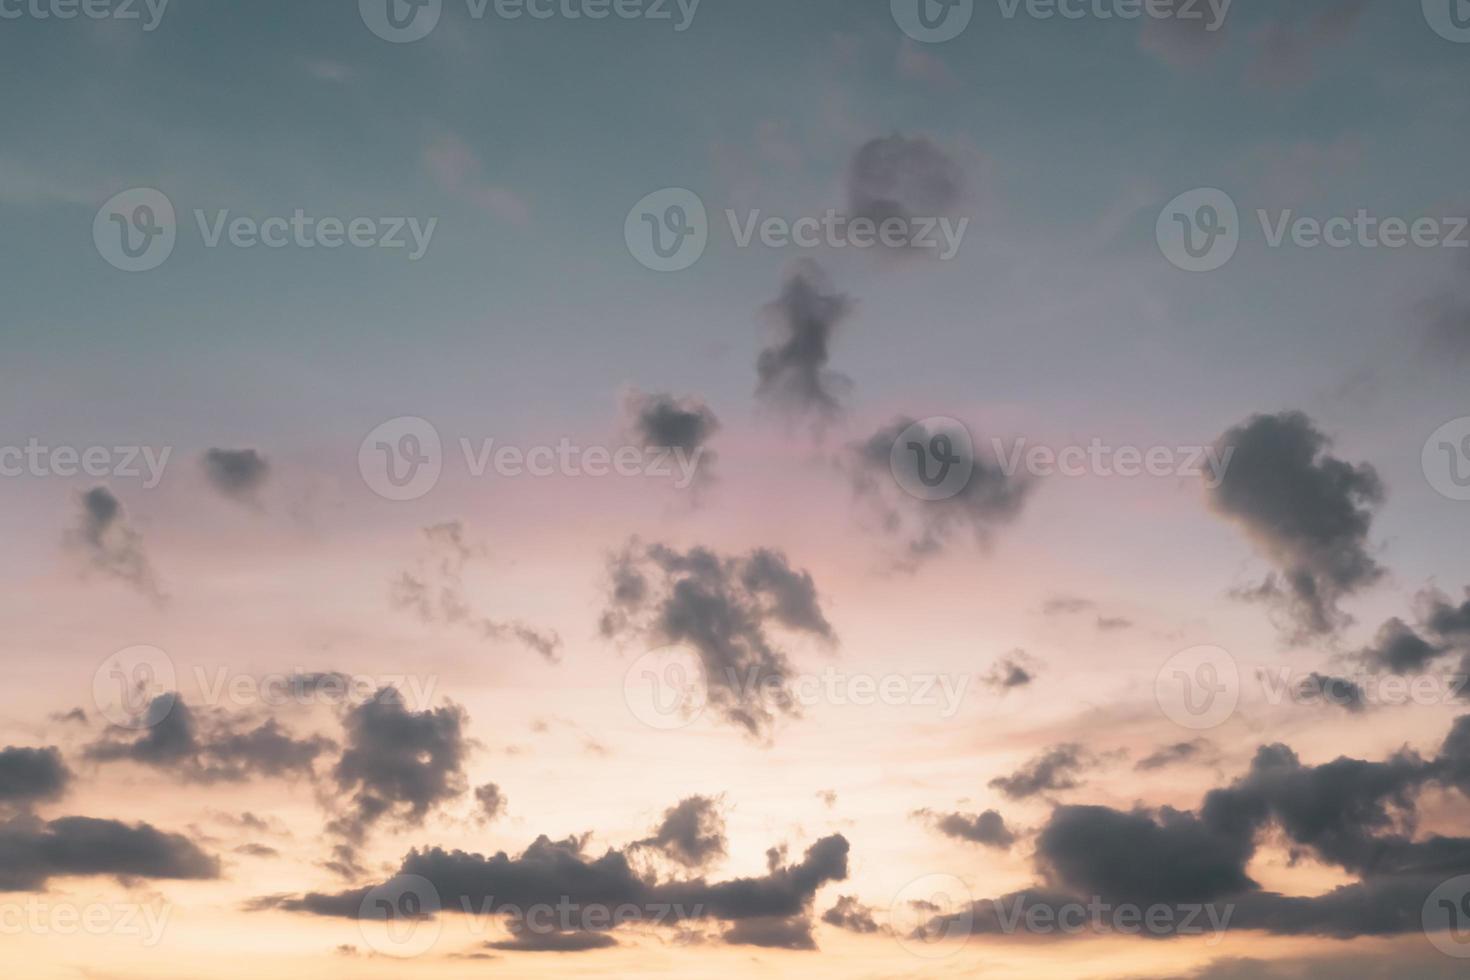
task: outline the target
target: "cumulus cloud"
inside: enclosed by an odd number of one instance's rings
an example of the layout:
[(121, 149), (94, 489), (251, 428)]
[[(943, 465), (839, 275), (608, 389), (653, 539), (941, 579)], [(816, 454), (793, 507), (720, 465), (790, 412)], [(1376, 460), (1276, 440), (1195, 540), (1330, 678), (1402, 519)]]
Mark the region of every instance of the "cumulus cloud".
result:
[[(676, 929), (699, 921), (728, 924), (725, 943), (808, 949), (811, 907), (818, 888), (847, 878), (849, 844), (840, 834), (822, 838), (809, 847), (799, 863), (774, 863), (765, 876), (712, 882), (703, 877), (663, 879), (637, 871), (626, 850), (609, 849), (599, 857), (586, 852), (587, 835), (557, 841), (542, 835), (517, 857), (501, 852), (491, 856), (432, 848), (410, 852), (388, 885), (414, 875), (428, 880), (436, 890), (445, 914), (473, 910), (478, 914), (505, 916), (517, 944), (498, 948), (513, 949), (565, 942), (565, 948), (597, 948), (610, 943), (584, 938), (589, 935), (609, 936), (619, 924), (633, 923)], [(364, 887), (341, 892), (264, 896), (248, 905), (252, 910), (275, 909), (321, 916), (354, 918), (381, 913), (362, 901), (372, 888)], [(535, 905), (568, 910), (550, 921), (535, 921), (521, 913)]]
[(489, 822), (497, 819), (505, 813), (507, 802), (504, 794), (498, 785), (493, 783), (487, 783), (475, 789), (474, 794), (478, 811), (477, 816), (482, 822)]
[(653, 646), (683, 645), (699, 657), (711, 707), (724, 719), (756, 737), (769, 736), (779, 715), (794, 715), (798, 708), (784, 692), (794, 671), (789, 660), (770, 635), (774, 627), (832, 644), (837, 638), (822, 609), (814, 581), (808, 572), (793, 569), (782, 552), (761, 548), (739, 557), (723, 556), (700, 546), (684, 552), (659, 544), (645, 546), (635, 539), (609, 561), (610, 590), (599, 628), (606, 638), (640, 639)]
[(1422, 637), (1402, 620), (1396, 617), (1386, 622), (1379, 630), (1372, 644), (1361, 651), (1360, 655), (1369, 666), (1394, 674), (1404, 674), (1421, 671), (1445, 652), (1445, 648), (1431, 643)]
[(1025, 687), (1033, 683), (1041, 666), (1041, 662), (1024, 651), (1018, 649), (1002, 657), (994, 663), (983, 680), (986, 685), (998, 691), (1004, 692)]
[(662, 822), (651, 836), (635, 843), (632, 847), (653, 848), (682, 866), (693, 869), (703, 868), (725, 855), (727, 843), (723, 818), (718, 807), (718, 799), (702, 796), (691, 796), (665, 811)]
[(449, 521), (424, 528), (423, 533), (430, 550), (430, 557), (420, 561), (413, 570), (400, 573), (390, 584), (390, 601), (394, 608), (414, 613), (424, 622), (465, 627), (489, 642), (512, 638), (551, 662), (558, 662), (561, 639), (556, 631), (535, 628), (517, 620), (502, 620), (485, 616), (476, 609), (470, 599), (464, 581), (466, 567), (475, 559), (485, 556), (484, 546), (470, 543), (462, 521)]
[(0, 807), (12, 807), (25, 808), (39, 802), (57, 799), (66, 791), (72, 776), (56, 747), (36, 748), (8, 747), (0, 750)]
[(113, 876), (121, 880), (140, 879), (202, 880), (220, 877), (220, 863), (182, 835), (163, 832), (146, 823), (131, 825), (112, 820), (83, 817), (66, 817), (45, 822), (27, 814), (0, 823), (0, 892), (43, 890), (52, 877)]
[(1007, 825), (1002, 815), (993, 809), (977, 814), (969, 814), (957, 812), (942, 814), (923, 809), (919, 815), (932, 821), (937, 830), (949, 837), (1002, 850), (1010, 848), (1016, 841), (1016, 835)]
[(878, 924), (873, 914), (875, 910), (871, 907), (863, 904), (854, 896), (839, 896), (835, 904), (822, 915), (822, 921), (833, 926), (861, 934), (871, 934), (883, 931), (883, 927)]
[(254, 506), (259, 504), (258, 494), (268, 480), (271, 468), (267, 460), (256, 449), (231, 450), (212, 448), (204, 452), (201, 462), (206, 477), (210, 485), (221, 494), (238, 502)]
[(98, 486), (79, 496), (81, 515), (78, 525), (66, 534), (66, 542), (69, 548), (81, 557), (87, 570), (124, 582), (142, 594), (156, 601), (162, 601), (164, 597), (151, 564), (143, 548), (141, 537), (129, 524), (121, 504), (109, 489)]
[(146, 727), (139, 731), (115, 727), (85, 749), (85, 758), (99, 763), (129, 761), (167, 772), (187, 781), (202, 783), (243, 781), (253, 775), (269, 777), (312, 777), (315, 760), (335, 746), (331, 740), (321, 736), (296, 738), (272, 718), (252, 726), (244, 720), (216, 711), (198, 715), (176, 693), (155, 696), (145, 711)]
[(949, 214), (962, 198), (965, 186), (965, 176), (961, 166), (927, 137), (908, 137), (895, 134), (888, 137), (872, 139), (858, 148), (851, 159), (846, 176), (846, 194), (850, 216), (869, 218), (879, 223), (889, 218), (938, 218)]
[(720, 428), (720, 421), (703, 401), (692, 396), (680, 398), (667, 394), (649, 394), (632, 388), (624, 397), (623, 408), (625, 424), (640, 446), (673, 450), (696, 466), (694, 486), (703, 488), (715, 481), (713, 469), (717, 455), (708, 445)]
[(1025, 799), (1045, 793), (1073, 789), (1080, 785), (1079, 776), (1096, 761), (1078, 743), (1065, 743), (1048, 749), (1010, 776), (998, 777), (990, 781), (989, 786), (998, 790), (1011, 799)]
[[(1140, 807), (1127, 811), (1104, 806), (1057, 806), (1038, 835), (1034, 864), (1042, 883), (1036, 888), (978, 903), (971, 911), (981, 932), (995, 930), (1002, 905), (1057, 905), (1087, 896), (1109, 904), (1130, 903), (1140, 906), (1226, 903), (1233, 912), (1230, 927), (1292, 935), (1352, 936), (1396, 934), (1420, 930), (1422, 905), (1431, 890), (1448, 878), (1470, 872), (1470, 838), (1415, 833), (1418, 796), (1432, 782), (1470, 794), (1470, 715), (1456, 720), (1436, 757), (1427, 760), (1405, 749), (1378, 763), (1344, 757), (1319, 765), (1305, 765), (1293, 750), (1282, 744), (1261, 746), (1246, 773), (1227, 786), (1208, 791), (1195, 811)], [(1262, 841), (1279, 837), (1294, 858), (1311, 857), (1360, 879), (1315, 896), (1288, 896), (1265, 891), (1247, 871)]]
[(1299, 411), (1274, 415), (1257, 415), (1224, 433), (1218, 443), (1220, 453), (1233, 452), (1224, 477), (1209, 498), (1215, 511), (1240, 526), (1277, 571), (1262, 584), (1242, 594), (1272, 602), (1288, 616), (1294, 640), (1333, 634), (1351, 619), (1339, 609), (1339, 602), (1382, 578), (1383, 570), (1367, 548), (1374, 512), (1384, 499), (1383, 485), (1372, 465), (1348, 463), (1329, 454), (1330, 441)]
[(820, 426), (842, 409), (842, 400), (851, 385), (850, 379), (828, 368), (833, 337), (854, 306), (848, 297), (834, 291), (820, 266), (810, 259), (794, 263), (777, 298), (764, 309), (773, 334), (770, 344), (759, 352), (756, 365), (758, 378), (757, 398), (787, 416), (812, 419)]
[(417, 712), (407, 710), (399, 693), (392, 688), (382, 688), (373, 698), (351, 709), (344, 718), (345, 748), (332, 773), (339, 792), (351, 795), (348, 811), (332, 822), (331, 829), (353, 844), (361, 842), (371, 827), (387, 817), (408, 825), (419, 825), (431, 809), (466, 792), (463, 766), (469, 747), (464, 731), (467, 720), (464, 710), (453, 704)]
[[(940, 553), (957, 538), (969, 537), (984, 547), (998, 530), (1018, 519), (1037, 482), (1023, 474), (1007, 474), (1000, 462), (972, 449), (966, 454), (964, 441), (950, 440), (953, 453), (972, 468), (969, 479), (954, 495), (936, 500), (921, 499), (903, 488), (918, 485), (925, 462), (915, 453), (894, 454), (895, 444), (916, 422), (902, 416), (865, 439), (849, 445), (842, 463), (856, 498), (872, 510), (881, 532), (905, 542), (901, 566), (911, 568)], [(909, 440), (924, 446), (944, 433), (922, 427)]]

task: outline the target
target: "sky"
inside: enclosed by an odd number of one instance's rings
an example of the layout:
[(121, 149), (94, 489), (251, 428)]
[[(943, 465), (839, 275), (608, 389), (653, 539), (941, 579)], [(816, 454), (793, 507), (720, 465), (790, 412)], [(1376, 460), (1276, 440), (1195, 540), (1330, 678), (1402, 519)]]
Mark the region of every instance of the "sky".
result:
[(1470, 141), (1470, 3), (1408, 0), (524, 0), (0, 0), (0, 60), (9, 68), (0, 150), (0, 540), (6, 684), (0, 686), (0, 949), (24, 978), (715, 976), (1084, 978), (1088, 980), (1462, 976), (1470, 953), (1470, 432), (1470, 211), (1462, 171)]

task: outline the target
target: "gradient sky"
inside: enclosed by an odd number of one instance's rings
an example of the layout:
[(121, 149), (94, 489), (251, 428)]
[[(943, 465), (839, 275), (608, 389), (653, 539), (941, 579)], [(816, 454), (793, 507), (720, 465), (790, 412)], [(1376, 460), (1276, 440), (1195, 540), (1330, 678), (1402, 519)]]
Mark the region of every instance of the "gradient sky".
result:
[[(171, 0), (159, 22), (37, 18), (29, 5), (0, 0), (0, 55), (10, 79), (0, 146), (1, 445), (169, 451), (161, 480), (48, 472), (0, 476), (0, 601), (11, 680), (0, 690), (0, 947), (21, 976), (38, 978), (716, 976), (1167, 978), (1461, 976), (1466, 933), (1425, 934), (1419, 907), (1439, 881), (1470, 891), (1470, 732), (1453, 692), (1420, 704), (1311, 705), (1274, 697), (1255, 671), (1444, 684), (1470, 661), (1468, 504), (1424, 458), (1431, 433), (1470, 414), (1470, 248), (1270, 248), (1255, 213), (1447, 219), (1468, 214), (1470, 46), (1439, 35), (1418, 2), (1237, 0), (1218, 33), (1151, 20), (1037, 18), (980, 0), (965, 32), (940, 44), (907, 38), (883, 0), (702, 0), (692, 20), (475, 19), (455, 0), (423, 41), (379, 39), (352, 2)], [(570, 864), (612, 856), (648, 887), (754, 881), (753, 911), (569, 935), (599, 947), (571, 952), (509, 950), (507, 916), (438, 915), (438, 941), (409, 958), (354, 915), (321, 914), (308, 896), (354, 896), (395, 880), (413, 849), (441, 848), (523, 862), (543, 834)], [(765, 650), (773, 676), (926, 677), (964, 686), (960, 704), (855, 705), (824, 696), (748, 730), (718, 704), (674, 731), (649, 726), (628, 703), (643, 655), (669, 642), (676, 621), (683, 656), (708, 667)], [(937, 874), (958, 908), (1035, 888), (1067, 896), (1240, 906), (1248, 922), (1219, 936), (971, 935), (962, 944), (915, 940)], [(852, 212), (887, 178), (884, 212), (970, 222), (955, 257), (735, 244), (723, 212), (799, 217)], [(437, 220), (428, 250), (204, 247), (195, 212)], [(704, 453), (693, 488), (662, 477), (471, 475), (459, 440), (516, 446), (679, 446)], [(1234, 449), (1222, 487), (1189, 476), (1003, 474), (991, 444)], [(164, 651), (197, 742), (154, 754), (93, 688), (116, 652), (141, 645)], [(976, 444), (975, 476), (955, 500), (919, 501), (883, 462), (903, 419), (960, 419)], [(91, 231), (104, 202), (129, 188), (156, 188), (177, 209), (178, 245), (158, 269), (128, 274), (100, 256)], [(1240, 208), (1239, 251), (1216, 272), (1181, 272), (1155, 238), (1164, 205), (1194, 188), (1221, 188)], [(707, 251), (683, 272), (651, 272), (624, 243), (630, 208), (662, 187), (692, 190), (711, 219)], [(443, 477), (414, 500), (385, 500), (359, 465), (365, 437), (402, 417), (425, 419), (443, 440)], [(212, 681), (326, 672), (429, 691), (375, 720), (368, 704), (274, 705), (215, 693)], [(1156, 682), (1180, 650), (1219, 647), (1239, 666), (1236, 711), (1207, 731), (1176, 724)], [(1239, 856), (1201, 803), (1209, 791), (1255, 792), (1259, 748), (1290, 745), (1309, 800), (1276, 788)], [(1109, 836), (1125, 815), (1148, 824), (1138, 883), (1066, 864), (1068, 819), (1099, 821), (1084, 853), (1129, 856), (1139, 839)], [(57, 908), (166, 910), (157, 943), (116, 928), (57, 941)], [(688, 800), (712, 848), (694, 860), (656, 832)], [(102, 855), (36, 842), (78, 816), (104, 821)], [(1009, 830), (1005, 842), (963, 840), (943, 818), (993, 811)], [(407, 746), (391, 779), (354, 782), (344, 761)], [(1264, 895), (1318, 916), (1297, 930), (1250, 918)], [(840, 837), (843, 866), (798, 887), (805, 854)], [(301, 765), (237, 739), (264, 726), (307, 753)], [(1209, 827), (1168, 851), (1170, 807)], [(1393, 619), (1433, 653), (1392, 662)], [(1243, 889), (1200, 885), (1197, 864), (1247, 875)], [(344, 834), (365, 793), (388, 809)], [(1362, 897), (1361, 916), (1333, 918), (1330, 895)], [(171, 834), (133, 863), (115, 863), (146, 834)], [(871, 930), (841, 924), (835, 908), (865, 910)], [(488, 811), (473, 790), (493, 783), (506, 804)], [(642, 583), (642, 602), (619, 598), (620, 574)]]

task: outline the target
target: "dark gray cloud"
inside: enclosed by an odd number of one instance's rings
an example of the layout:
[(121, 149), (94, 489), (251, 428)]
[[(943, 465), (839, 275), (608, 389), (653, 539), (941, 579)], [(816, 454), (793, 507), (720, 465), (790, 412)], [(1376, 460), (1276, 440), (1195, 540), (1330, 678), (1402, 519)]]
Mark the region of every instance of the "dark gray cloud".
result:
[(1441, 594), (1434, 592), (1421, 593), (1420, 600), (1426, 606), (1424, 621), (1427, 628), (1448, 643), (1470, 646), (1470, 589), (1466, 589), (1467, 600), (1457, 606)]
[(1014, 844), (1017, 838), (1015, 833), (1008, 828), (1002, 815), (993, 809), (977, 814), (969, 814), (958, 812), (940, 814), (925, 810), (919, 814), (933, 821), (935, 828), (944, 834), (953, 838), (998, 849), (1008, 849)]
[(1431, 643), (1422, 637), (1402, 620), (1396, 617), (1386, 622), (1379, 630), (1372, 644), (1361, 651), (1360, 655), (1368, 666), (1394, 674), (1405, 674), (1421, 671), (1445, 652), (1444, 648)]
[(472, 630), (487, 641), (514, 639), (551, 662), (557, 662), (562, 641), (556, 631), (535, 628), (516, 620), (495, 619), (481, 614), (470, 600), (464, 584), (465, 567), (473, 560), (486, 554), (485, 547), (468, 541), (463, 523), (457, 520), (425, 527), (422, 532), (431, 549), (430, 558), (420, 561), (414, 570), (403, 572), (390, 583), (390, 601), (394, 608), (415, 613), (423, 622), (459, 626)]
[(725, 856), (727, 844), (724, 821), (718, 807), (719, 801), (711, 797), (691, 796), (665, 811), (663, 819), (653, 835), (631, 846), (655, 849), (682, 866), (693, 869), (706, 867), (716, 860)]
[(1214, 510), (1242, 527), (1258, 549), (1277, 566), (1277, 573), (1245, 595), (1272, 601), (1288, 615), (1295, 639), (1318, 637), (1334, 632), (1351, 620), (1338, 607), (1339, 601), (1378, 581), (1384, 572), (1367, 548), (1374, 511), (1384, 499), (1384, 488), (1375, 470), (1367, 464), (1354, 465), (1329, 455), (1329, 440), (1299, 411), (1272, 415), (1256, 415), (1220, 438), (1217, 449), (1229, 460), (1223, 480), (1210, 494)]
[(56, 799), (63, 795), (73, 777), (56, 747), (37, 748), (7, 747), (0, 751), (0, 806), (27, 807), (33, 804)]
[(1004, 692), (1025, 687), (1033, 683), (1041, 666), (1039, 661), (1021, 650), (1015, 650), (996, 661), (984, 678), (984, 683), (993, 689)]
[(83, 817), (66, 817), (46, 822), (25, 814), (0, 824), (0, 892), (44, 890), (51, 878), (78, 876), (114, 876), (122, 880), (145, 879), (201, 880), (219, 878), (220, 862), (183, 836), (160, 831), (145, 823), (130, 825), (118, 821)]
[(78, 525), (66, 534), (66, 545), (81, 557), (87, 569), (125, 583), (144, 595), (156, 601), (162, 601), (164, 597), (151, 564), (143, 548), (141, 538), (128, 522), (119, 500), (106, 487), (96, 487), (80, 495), (81, 516)]
[(332, 773), (339, 791), (352, 796), (348, 812), (332, 822), (331, 828), (353, 844), (360, 842), (372, 826), (386, 817), (410, 825), (419, 825), (431, 809), (466, 792), (463, 767), (469, 746), (464, 730), (467, 720), (464, 710), (454, 704), (417, 712), (407, 710), (399, 693), (392, 688), (383, 688), (371, 699), (351, 709), (344, 718), (345, 748)]
[(542, 932), (527, 928), (513, 919), (508, 925), (513, 934), (511, 939), (486, 942), (485, 948), (500, 951), (570, 953), (615, 947), (619, 944), (613, 937), (604, 933), (579, 931), (575, 932)]
[[(542, 835), (516, 858), (502, 852), (490, 856), (432, 848), (410, 852), (389, 884), (407, 875), (427, 879), (437, 892), (444, 912), (508, 916), (516, 936), (524, 942), (528, 932), (569, 936), (609, 933), (612, 924), (635, 922), (673, 928), (700, 921), (725, 922), (734, 927), (724, 940), (738, 944), (780, 945), (789, 948), (810, 915), (815, 892), (827, 884), (847, 878), (849, 842), (838, 834), (816, 841), (797, 864), (774, 861), (763, 877), (711, 882), (704, 878), (662, 880), (636, 872), (627, 852), (609, 848), (600, 858), (586, 853), (586, 836), (556, 841)], [(369, 886), (341, 892), (267, 896), (249, 903), (250, 910), (275, 909), (324, 916), (355, 918), (376, 911), (371, 903), (363, 909)], [(568, 910), (549, 925), (517, 918), (533, 905)]]
[(694, 397), (676, 398), (669, 394), (649, 394), (633, 389), (625, 396), (623, 408), (626, 424), (640, 446), (677, 450), (693, 460), (698, 453), (695, 486), (706, 486), (714, 481), (716, 454), (708, 444), (722, 427), (717, 417), (703, 401)]
[(335, 746), (331, 740), (321, 736), (296, 738), (272, 718), (253, 726), (216, 710), (199, 716), (174, 693), (156, 696), (147, 708), (148, 727), (140, 730), (113, 728), (85, 749), (85, 758), (101, 763), (129, 761), (171, 773), (187, 781), (203, 783), (241, 781), (253, 775), (268, 777), (312, 777), (315, 760)]
[(822, 915), (822, 921), (833, 926), (861, 934), (871, 934), (883, 931), (883, 927), (878, 924), (873, 916), (874, 908), (862, 904), (855, 896), (839, 896), (835, 904)]
[(1073, 789), (1080, 785), (1079, 775), (1096, 762), (1078, 743), (1066, 743), (1049, 748), (1010, 776), (993, 778), (988, 785), (1012, 799), (1024, 799), (1045, 793)]
[(488, 783), (474, 789), (474, 794), (478, 810), (477, 816), (483, 821), (488, 822), (497, 819), (505, 813), (507, 802), (505, 796), (499, 786), (493, 783)]
[(759, 737), (769, 736), (779, 714), (794, 715), (798, 707), (783, 692), (794, 671), (786, 655), (769, 636), (775, 626), (832, 644), (837, 637), (821, 608), (817, 590), (809, 573), (792, 569), (784, 553), (760, 548), (744, 556), (728, 557), (698, 546), (684, 553), (660, 544), (645, 546), (635, 539), (609, 561), (610, 594), (599, 625), (604, 637), (642, 640), (653, 646), (684, 645), (699, 657), (711, 707), (728, 721)]
[(231, 450), (211, 448), (202, 455), (201, 464), (209, 484), (222, 495), (239, 502), (251, 505), (259, 505), (258, 494), (268, 480), (271, 470), (269, 462), (256, 449)]
[(1348, 678), (1326, 675), (1313, 671), (1297, 683), (1298, 696), (1305, 704), (1325, 704), (1342, 708), (1350, 713), (1360, 713), (1367, 708), (1366, 693), (1361, 686)]
[[(1435, 758), (1427, 760), (1404, 750), (1378, 763), (1342, 757), (1321, 765), (1306, 766), (1289, 747), (1278, 744), (1260, 747), (1246, 774), (1227, 786), (1209, 791), (1196, 811), (1137, 808), (1129, 812), (1102, 806), (1057, 806), (1037, 838), (1035, 861), (1042, 886), (997, 900), (1054, 905), (1084, 896), (1112, 904), (1165, 905), (1229, 903), (1231, 928), (1293, 935), (1350, 936), (1406, 933), (1420, 931), (1422, 906), (1430, 892), (1445, 879), (1470, 872), (1470, 838), (1415, 834), (1417, 797), (1430, 782), (1455, 787), (1470, 796), (1470, 715), (1457, 720)], [(1293, 859), (1309, 857), (1357, 876), (1359, 880), (1316, 896), (1286, 896), (1264, 891), (1247, 870), (1262, 839), (1281, 839)], [(985, 901), (973, 910), (982, 931), (994, 931), (998, 902)]]
[[(872, 509), (883, 532), (905, 541), (905, 557), (899, 564), (909, 568), (942, 552), (951, 542), (968, 536), (982, 546), (988, 544), (996, 531), (1017, 519), (1038, 482), (1022, 473), (1007, 475), (999, 461), (971, 448), (965, 461), (972, 464), (971, 477), (957, 493), (944, 499), (926, 500), (908, 493), (899, 482), (899, 476), (917, 486), (921, 462), (916, 455), (899, 454), (900, 473), (895, 474), (894, 444), (916, 421), (902, 416), (863, 440), (850, 444), (842, 462), (856, 497)], [(923, 430), (917, 436), (922, 445), (941, 433)], [(959, 455), (965, 448), (958, 442), (952, 447)]]
[(787, 918), (763, 917), (739, 920), (722, 934), (723, 941), (729, 945), (742, 945), (802, 951), (811, 951), (817, 948), (812, 932), (812, 924), (809, 918), (801, 916)]
[(962, 198), (965, 187), (965, 176), (961, 167), (933, 141), (924, 137), (909, 138), (897, 134), (871, 140), (859, 147), (850, 161), (846, 177), (846, 193), (850, 217), (868, 217), (878, 223), (890, 218), (937, 218), (949, 215)]
[(830, 348), (837, 329), (854, 307), (849, 297), (834, 291), (820, 266), (809, 259), (794, 263), (777, 298), (764, 309), (774, 333), (771, 344), (760, 351), (756, 365), (758, 377), (757, 397), (777, 410), (793, 416), (814, 418), (820, 425), (841, 411), (843, 397), (852, 384), (848, 378), (829, 369)]
[(1208, 740), (1201, 737), (1190, 741), (1175, 743), (1162, 747), (1139, 761), (1134, 765), (1135, 771), (1153, 771), (1179, 764), (1194, 762), (1214, 754), (1214, 745)]

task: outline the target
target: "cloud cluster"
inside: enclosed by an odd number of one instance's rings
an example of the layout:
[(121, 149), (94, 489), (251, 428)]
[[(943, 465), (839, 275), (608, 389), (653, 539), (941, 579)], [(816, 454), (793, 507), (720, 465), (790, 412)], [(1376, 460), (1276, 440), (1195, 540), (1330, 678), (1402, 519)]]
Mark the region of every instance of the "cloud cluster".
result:
[(111, 490), (98, 486), (80, 495), (79, 502), (81, 513), (77, 526), (67, 533), (65, 540), (68, 547), (81, 557), (87, 569), (122, 582), (155, 601), (162, 601), (164, 597), (151, 564), (143, 548), (141, 537), (129, 524), (121, 504)]
[(812, 419), (819, 427), (840, 412), (843, 398), (852, 385), (850, 379), (828, 368), (831, 344), (837, 329), (854, 308), (850, 298), (834, 291), (821, 267), (812, 260), (802, 260), (792, 265), (778, 297), (764, 309), (773, 332), (772, 342), (759, 353), (756, 366), (758, 378), (757, 397), (770, 407), (791, 417)]
[(1384, 572), (1369, 550), (1368, 539), (1375, 511), (1385, 498), (1382, 482), (1370, 464), (1353, 465), (1329, 454), (1330, 441), (1299, 411), (1256, 416), (1226, 432), (1217, 443), (1221, 452), (1234, 450), (1229, 468), (1209, 499), (1215, 511), (1242, 527), (1259, 550), (1276, 565), (1278, 571), (1245, 595), (1270, 601), (1287, 614), (1295, 640), (1331, 635), (1351, 620), (1339, 608), (1339, 601), (1380, 580)]
[(604, 637), (642, 640), (654, 646), (684, 645), (700, 657), (711, 707), (729, 722), (758, 737), (769, 735), (779, 714), (796, 714), (797, 706), (781, 694), (793, 672), (790, 660), (770, 636), (773, 627), (832, 643), (837, 638), (822, 609), (814, 581), (809, 573), (793, 569), (782, 552), (761, 548), (739, 557), (723, 556), (701, 546), (682, 552), (661, 544), (643, 545), (635, 539), (609, 561), (610, 590), (599, 627)]
[(220, 494), (237, 502), (258, 507), (258, 495), (270, 475), (270, 464), (256, 449), (231, 450), (212, 448), (203, 453), (201, 464), (209, 484)]

